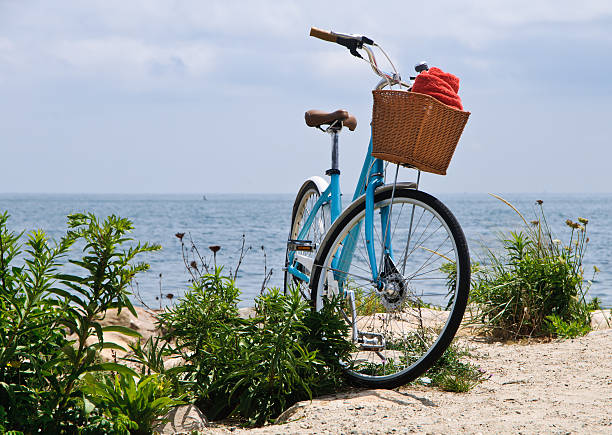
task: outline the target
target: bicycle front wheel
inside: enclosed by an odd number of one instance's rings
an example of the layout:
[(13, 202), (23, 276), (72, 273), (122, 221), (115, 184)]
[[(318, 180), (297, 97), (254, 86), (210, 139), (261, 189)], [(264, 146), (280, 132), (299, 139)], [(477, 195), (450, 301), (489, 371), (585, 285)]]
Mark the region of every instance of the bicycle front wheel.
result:
[[(458, 222), (446, 206), (432, 196), (399, 184), (393, 193), (392, 185), (377, 189), (374, 202), (373, 240), (366, 240), (365, 223), (365, 197), (361, 198), (352, 204), (329, 230), (316, 257), (311, 282), (312, 301), (316, 309), (321, 309), (326, 298), (338, 293), (344, 296), (341, 306), (342, 316), (348, 323), (353, 347), (348, 361), (342, 361), (348, 377), (356, 384), (379, 388), (394, 388), (416, 379), (437, 361), (451, 342), (461, 322), (467, 303), (470, 279), (470, 263), (467, 243)], [(376, 267), (372, 266), (368, 251), (368, 244), (374, 245)], [(375, 267), (378, 271), (376, 277), (372, 271)], [(386, 249), (382, 240), (387, 240)]]

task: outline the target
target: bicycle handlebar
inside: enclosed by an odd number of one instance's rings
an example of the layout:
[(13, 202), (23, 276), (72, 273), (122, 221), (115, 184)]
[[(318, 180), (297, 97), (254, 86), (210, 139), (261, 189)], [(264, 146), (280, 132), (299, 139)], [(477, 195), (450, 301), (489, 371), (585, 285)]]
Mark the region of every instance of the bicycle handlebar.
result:
[(310, 36), (330, 42), (337, 42), (337, 38), (335, 34), (333, 32), (329, 31), (322, 30), (315, 27), (311, 27), (310, 32)]
[[(320, 29), (315, 27), (311, 27), (310, 32), (310, 36), (329, 42), (333, 42), (348, 48), (351, 54), (359, 58), (364, 59), (356, 49), (363, 49), (366, 53), (368, 57), (368, 61), (375, 73), (383, 79), (377, 86), (377, 89), (381, 89), (387, 85), (398, 84), (405, 87), (410, 88), (410, 84), (403, 82), (393, 66), (395, 73), (386, 73), (379, 68), (372, 50), (363, 44), (376, 46), (382, 51), (381, 47), (374, 43), (374, 41), (362, 35), (349, 35), (336, 33)], [(393, 67), (390, 59), (385, 55)]]
[(363, 44), (374, 45), (374, 43), (371, 39), (361, 35), (349, 35), (336, 33), (319, 29), (315, 27), (311, 27), (310, 36), (327, 41), (336, 43), (345, 47), (355, 56), (361, 58), (363, 57), (356, 50), (363, 48)]

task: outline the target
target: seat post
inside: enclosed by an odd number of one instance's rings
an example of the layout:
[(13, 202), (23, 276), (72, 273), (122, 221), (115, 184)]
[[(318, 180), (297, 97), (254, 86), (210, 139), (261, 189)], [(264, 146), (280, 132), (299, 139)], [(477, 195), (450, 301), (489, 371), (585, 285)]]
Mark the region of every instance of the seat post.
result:
[(342, 210), (340, 186), (339, 153), (339, 140), (338, 136), (340, 131), (342, 128), (342, 123), (339, 121), (335, 121), (326, 131), (332, 136), (332, 157), (331, 168), (326, 171), (326, 175), (330, 176), (330, 184), (331, 218), (332, 223), (339, 216)]
[(332, 154), (331, 169), (327, 170), (325, 175), (340, 174), (339, 165), (339, 140), (338, 135), (342, 128), (342, 124), (336, 120), (326, 131), (331, 134), (332, 142)]
[(331, 170), (335, 172), (335, 171), (339, 171), (339, 146), (338, 135), (339, 131), (335, 129), (333, 129), (331, 134), (332, 138), (332, 155)]

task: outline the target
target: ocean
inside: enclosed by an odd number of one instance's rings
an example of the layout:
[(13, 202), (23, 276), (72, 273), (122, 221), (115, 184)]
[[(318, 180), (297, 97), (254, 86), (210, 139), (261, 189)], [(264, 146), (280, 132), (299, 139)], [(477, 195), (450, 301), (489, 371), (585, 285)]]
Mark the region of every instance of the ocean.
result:
[[(282, 286), (285, 249), (294, 197), (289, 194), (124, 195), (63, 194), (0, 194), (0, 212), (6, 211), (10, 214), (9, 229), (16, 231), (42, 229), (52, 238), (59, 238), (67, 232), (66, 215), (75, 212), (92, 212), (99, 216), (114, 214), (128, 218), (134, 222), (133, 239), (161, 244), (163, 250), (141, 256), (151, 265), (150, 270), (139, 275), (133, 289), (136, 294), (133, 302), (156, 308), (172, 303), (189, 288), (190, 275), (185, 265), (184, 251), (189, 263), (197, 253), (191, 249), (192, 241), (200, 256), (211, 266), (214, 262), (210, 246), (220, 246), (216, 260), (226, 273), (234, 272), (242, 255), (236, 281), (242, 292), (241, 306), (250, 306), (261, 290), (265, 277), (271, 272), (267, 286)], [(584, 262), (585, 278), (592, 279), (594, 265), (602, 271), (593, 278), (589, 294), (600, 298), (606, 307), (612, 306), (612, 270), (609, 257), (612, 241), (612, 194), (511, 194), (501, 195), (516, 206), (528, 220), (535, 219), (536, 200), (542, 200), (547, 219), (556, 237), (567, 244), (570, 230), (565, 224), (566, 219), (588, 218), (589, 241)], [(487, 194), (441, 194), (436, 196), (446, 204), (459, 221), (468, 240), (471, 257), (478, 261), (483, 255), (485, 246), (500, 246), (500, 233), (520, 229), (521, 219), (506, 205)], [(176, 233), (184, 233), (185, 252)], [(79, 253), (73, 251), (72, 259)]]

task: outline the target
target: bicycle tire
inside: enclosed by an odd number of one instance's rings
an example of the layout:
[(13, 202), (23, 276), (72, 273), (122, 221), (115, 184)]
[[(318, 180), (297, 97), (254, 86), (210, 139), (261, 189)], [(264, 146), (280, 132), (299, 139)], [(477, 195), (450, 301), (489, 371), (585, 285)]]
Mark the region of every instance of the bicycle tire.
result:
[[(321, 177), (313, 177), (305, 181), (299, 190), (293, 205), (289, 238), (295, 240), (302, 229), (308, 216), (314, 205), (325, 189), (327, 184)], [(331, 226), (330, 208), (327, 204), (320, 207), (310, 228), (304, 240), (309, 240), (317, 246), (319, 246), (325, 235), (328, 228)], [(286, 269), (289, 265), (289, 255), (291, 251), (287, 247), (285, 262), (284, 287), (286, 293), (291, 285), (298, 287), (302, 295), (306, 300), (310, 300), (310, 293), (308, 285), (288, 272)], [(305, 256), (311, 258), (314, 263), (315, 252), (300, 252), (300, 256)], [(303, 272), (307, 272), (302, 265), (297, 265), (299, 270)]]
[[(347, 296), (341, 309), (350, 329), (355, 325), (363, 343), (353, 344), (350, 361), (342, 361), (346, 375), (353, 384), (377, 388), (394, 388), (405, 384), (419, 377), (439, 359), (452, 341), (460, 325), (467, 304), (470, 281), (470, 263), (468, 246), (462, 230), (456, 219), (444, 204), (429, 194), (398, 184), (393, 192), (392, 185), (377, 189), (374, 200), (375, 211), (391, 205), (390, 218), (392, 233), (392, 255), (383, 272), (384, 288), (377, 288), (368, 272), (368, 260), (367, 253), (357, 251), (366, 249), (367, 243), (364, 236), (364, 225), (358, 226), (365, 218), (365, 194), (349, 206), (330, 228), (316, 256), (311, 281), (311, 289), (313, 309), (321, 309), (327, 294), (341, 292), (346, 296), (352, 289), (355, 293), (355, 310), (351, 309)], [(358, 232), (357, 245), (348, 267), (338, 266), (342, 270), (331, 267), (333, 256), (342, 257), (340, 248), (349, 242), (346, 236), (356, 227)], [(453, 270), (452, 262), (456, 273), (454, 283), (443, 269)], [(374, 233), (376, 237), (376, 226), (381, 220), (375, 212)], [(381, 222), (376, 243), (380, 243), (383, 226)], [(440, 293), (440, 288), (448, 279), (449, 287)], [(377, 351), (364, 349), (367, 341), (368, 349), (379, 347)], [(411, 221), (408, 231), (402, 229), (408, 225), (407, 221)], [(352, 312), (356, 312), (356, 321), (352, 320)], [(417, 241), (410, 245), (409, 239)], [(397, 256), (398, 252), (406, 255)]]

